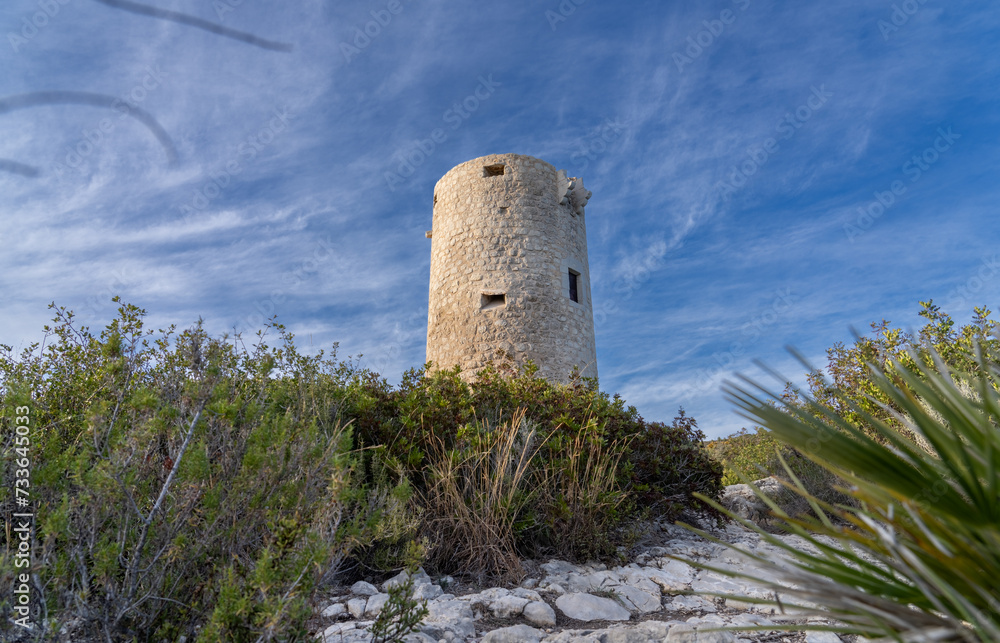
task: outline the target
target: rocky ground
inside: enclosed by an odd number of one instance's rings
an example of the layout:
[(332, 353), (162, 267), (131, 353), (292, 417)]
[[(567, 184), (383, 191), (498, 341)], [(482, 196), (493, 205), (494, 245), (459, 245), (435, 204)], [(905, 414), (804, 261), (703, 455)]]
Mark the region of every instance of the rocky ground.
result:
[[(755, 573), (753, 560), (674, 525), (655, 525), (640, 554), (628, 565), (611, 568), (601, 564), (576, 565), (554, 559), (534, 566), (535, 571), (517, 587), (463, 588), (450, 584), (451, 578), (433, 579), (421, 572), (415, 576), (416, 595), (427, 600), (429, 615), (407, 641), (433, 643), (458, 641), (560, 643), (573, 641), (601, 643), (643, 643), (650, 641), (673, 643), (742, 643), (759, 642), (854, 643), (854, 637), (824, 632), (803, 633), (772, 630), (750, 632), (704, 631), (730, 625), (802, 624), (805, 619), (728, 598), (707, 598), (686, 593), (710, 592), (761, 597), (768, 595), (764, 589), (665, 557), (670, 554), (706, 564)], [(316, 637), (325, 643), (367, 643), (373, 639), (368, 629), (388, 598), (387, 588), (406, 577), (401, 575), (377, 587), (363, 581), (330, 596), (320, 607)], [(777, 549), (736, 523), (712, 529), (713, 534), (750, 552), (775, 555)]]

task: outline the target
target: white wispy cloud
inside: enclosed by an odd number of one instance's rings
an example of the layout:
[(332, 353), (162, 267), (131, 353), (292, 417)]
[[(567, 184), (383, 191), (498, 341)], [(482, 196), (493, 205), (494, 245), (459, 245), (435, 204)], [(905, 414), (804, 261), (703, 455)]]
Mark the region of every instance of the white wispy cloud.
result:
[[(0, 42), (0, 98), (41, 90), (88, 91), (128, 99), (157, 119), (179, 152), (175, 167), (148, 127), (107, 107), (51, 105), (0, 113), (0, 158), (41, 167), (38, 179), (0, 171), (0, 287), (0, 342), (22, 344), (38, 336), (49, 300), (71, 305), (97, 324), (113, 313), (110, 297), (119, 293), (150, 310), (151, 323), (188, 325), (201, 316), (215, 332), (263, 319), (270, 310), (316, 348), (340, 341), (343, 355), (364, 353), (374, 366), (394, 376), (423, 360), (431, 203), (434, 182), (452, 166), (480, 155), (505, 151), (532, 154), (583, 178), (594, 195), (586, 210), (603, 387), (623, 394), (651, 419), (669, 419), (681, 401), (714, 436), (739, 425), (716, 392), (720, 380), (758, 358), (792, 367), (781, 347), (792, 342), (813, 356), (881, 316), (914, 325), (918, 299), (969, 306), (997, 299), (1000, 278), (969, 284), (997, 242), (989, 223), (997, 198), (995, 141), (1000, 129), (995, 110), (1000, 64), (991, 54), (1000, 15), (971, 0), (922, 8), (885, 38), (877, 25), (892, 13), (892, 3), (849, 2), (789, 7), (761, 0), (623, 5), (584, 3), (552, 27), (545, 11), (560, 11), (558, 1), (523, 6), (404, 2), (349, 63), (341, 50), (387, 3), (246, 2), (219, 16), (212, 2), (149, 2), (295, 46), (290, 54), (269, 51), (199, 30), (86, 2), (70, 2), (18, 51)], [(895, 180), (905, 180), (907, 192), (858, 236), (850, 238), (843, 227)], [(936, 128), (950, 126), (962, 136), (913, 182), (902, 165), (934, 143)], [(384, 179), (406, 153), (440, 127), (448, 134), (393, 191)], [(453, 130), (443, 116), (489, 75), (501, 85)], [(772, 136), (779, 146), (728, 198), (718, 188)], [(737, 18), (679, 69), (675, 58), (726, 8)], [(33, 0), (11, 0), (0, 7), (0, 33), (15, 32), (39, 7)], [(798, 301), (748, 341), (744, 328), (767, 313), (781, 288), (794, 292)], [(831, 94), (824, 103), (800, 112), (787, 139), (778, 123), (815, 97), (814, 87)], [(734, 340), (745, 342), (744, 354), (721, 359)], [(114, 124), (89, 150), (102, 118)]]

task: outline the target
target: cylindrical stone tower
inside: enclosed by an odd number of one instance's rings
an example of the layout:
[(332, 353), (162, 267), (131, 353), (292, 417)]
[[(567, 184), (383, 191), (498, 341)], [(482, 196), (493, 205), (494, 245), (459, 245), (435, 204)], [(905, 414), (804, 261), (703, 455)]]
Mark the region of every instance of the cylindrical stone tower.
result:
[(484, 156), (458, 165), (442, 177), (435, 187), (432, 230), (426, 234), (432, 239), (430, 277), (427, 358), (437, 369), (460, 365), (465, 376), (470, 377), (488, 361), (505, 352), (519, 365), (530, 359), (539, 367), (539, 375), (553, 382), (567, 382), (575, 366), (585, 376), (597, 377), (596, 351), (584, 211), (589, 196), (580, 179), (571, 178), (548, 163), (529, 156), (504, 154)]

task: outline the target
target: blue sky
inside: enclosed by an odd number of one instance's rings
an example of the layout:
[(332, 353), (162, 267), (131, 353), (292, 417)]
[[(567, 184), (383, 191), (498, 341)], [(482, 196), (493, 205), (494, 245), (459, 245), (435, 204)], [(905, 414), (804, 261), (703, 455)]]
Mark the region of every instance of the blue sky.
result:
[[(39, 339), (53, 300), (97, 328), (112, 318), (114, 294), (149, 310), (152, 326), (188, 326), (201, 316), (212, 333), (255, 329), (274, 312), (308, 351), (340, 342), (340, 356), (355, 355), (393, 381), (424, 359), (433, 185), (450, 167), (484, 154), (514, 152), (539, 157), (584, 179), (593, 196), (586, 209), (601, 388), (620, 393), (649, 420), (669, 420), (682, 405), (711, 437), (743, 426), (718, 390), (735, 371), (762, 378), (756, 358), (798, 380), (803, 370), (782, 348), (790, 343), (820, 364), (826, 348), (883, 317), (905, 327), (919, 326), (918, 301), (932, 299), (964, 323), (978, 304), (996, 309), (1000, 283), (997, 205), (1000, 200), (1000, 11), (993, 1), (775, 3), (762, 0), (612, 3), (595, 0), (533, 0), (523, 3), (451, 3), (428, 1), (143, 0), (5, 0), (0, 7), (0, 241), (0, 341), (20, 348)], [(143, 6), (170, 12), (182, 21), (144, 15)]]

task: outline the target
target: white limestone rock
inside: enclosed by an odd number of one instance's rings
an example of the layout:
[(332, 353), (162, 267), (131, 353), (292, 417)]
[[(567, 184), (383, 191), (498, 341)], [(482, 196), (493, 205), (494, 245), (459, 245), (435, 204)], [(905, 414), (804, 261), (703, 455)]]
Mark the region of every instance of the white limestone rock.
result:
[[(744, 484), (726, 486), (720, 497), (720, 504), (739, 517), (753, 521), (757, 521), (769, 516), (770, 509), (762, 500), (757, 497), (750, 485)], [(776, 477), (772, 476), (752, 482), (754, 486), (764, 493), (768, 498), (775, 499), (782, 493), (783, 487)]]
[(724, 604), (727, 609), (731, 609), (745, 611), (750, 611), (756, 609), (756, 604), (751, 603), (733, 598), (726, 598)]
[(732, 580), (726, 579), (711, 575), (706, 574), (692, 582), (691, 589), (696, 593), (715, 593), (737, 595), (746, 594), (744, 586)]
[(322, 632), (321, 636), (324, 640), (338, 636), (356, 628), (356, 623), (352, 622), (347, 622), (345, 623), (340, 623), (334, 624), (328, 627)]
[(687, 624), (672, 625), (664, 643), (736, 643), (736, 636), (731, 632), (716, 631), (712, 632), (701, 631), (695, 626)]
[(554, 627), (556, 623), (556, 615), (554, 610), (546, 603), (539, 600), (528, 603), (524, 608), (522, 614), (524, 618), (533, 624), (542, 627)]
[(729, 622), (734, 625), (773, 626), (774, 622), (770, 620), (767, 616), (757, 613), (746, 612), (733, 615), (729, 618)]
[(622, 581), (622, 576), (618, 571), (612, 570), (599, 570), (588, 574), (583, 578), (584, 582), (589, 582), (590, 586), (588, 589), (605, 589), (619, 585)]
[(449, 600), (438, 599), (427, 603), (428, 615), (418, 629), (436, 640), (445, 639), (445, 634), (450, 632), (452, 636), (463, 640), (475, 637), (474, 615), (468, 603), (457, 599)]
[(490, 605), (490, 609), (497, 618), (509, 618), (521, 615), (522, 611), (531, 601), (528, 599), (515, 596), (507, 596), (493, 600)]
[(660, 621), (645, 621), (634, 626), (610, 628), (599, 632), (601, 643), (661, 643), (666, 639), (671, 625)]
[(599, 631), (596, 632), (588, 630), (565, 630), (551, 635), (544, 639), (544, 643), (602, 643), (599, 637)]
[(539, 566), (548, 575), (563, 575), (571, 573), (582, 573), (583, 571), (579, 566), (567, 562), (554, 559), (546, 563)]
[(717, 611), (715, 604), (705, 597), (689, 595), (677, 596), (673, 597), (667, 606), (669, 610), (678, 611), (699, 611), (713, 613)]
[(512, 595), (519, 597), (528, 599), (532, 601), (538, 601), (542, 600), (538, 592), (531, 589), (523, 588), (517, 588), (512, 591)]
[[(333, 625), (327, 628), (318, 638), (323, 643), (369, 643), (373, 638), (371, 633), (361, 628), (358, 623), (350, 622)], [(369, 621), (366, 625), (370, 625)]]
[(379, 593), (368, 598), (365, 609), (365, 616), (369, 618), (375, 618), (381, 611), (389, 599), (389, 594), (385, 593)]
[(727, 621), (721, 615), (715, 614), (709, 614), (702, 616), (697, 616), (687, 619), (686, 623), (693, 625), (701, 625), (706, 624), (713, 627), (724, 625)]
[(365, 581), (358, 581), (351, 586), (351, 593), (360, 596), (372, 596), (379, 593), (379, 591), (377, 587)]
[(560, 596), (566, 594), (566, 590), (562, 586), (558, 584), (551, 584), (545, 586), (542, 591), (544, 591), (556, 594)]
[(627, 606), (639, 613), (652, 613), (660, 610), (662, 608), (658, 588), (655, 595), (631, 585), (622, 585), (614, 588), (614, 592), (625, 602)]
[(438, 640), (433, 638), (422, 632), (415, 632), (408, 635), (403, 638), (404, 643), (438, 643)]
[(425, 583), (415, 587), (413, 593), (413, 597), (417, 599), (432, 600), (440, 597), (444, 595), (444, 590), (438, 585), (431, 583)]
[(842, 643), (842, 639), (836, 634), (832, 632), (806, 632), (805, 643)]
[(669, 592), (684, 591), (692, 581), (697, 570), (682, 561), (670, 559), (659, 559), (659, 568), (645, 568), (644, 573), (649, 579), (657, 584), (665, 591)]
[(368, 598), (355, 598), (347, 601), (347, 608), (350, 613), (355, 619), (359, 619), (363, 618), (366, 606), (367, 606)]
[[(391, 588), (404, 583), (409, 576), (408, 572), (404, 570), (394, 577), (386, 581), (382, 585), (382, 590), (387, 592)], [(416, 572), (413, 576), (415, 587), (426, 584), (433, 584), (432, 580), (428, 574), (422, 568), (418, 568)]]
[(344, 603), (332, 603), (324, 609), (321, 615), (327, 618), (336, 618), (347, 613), (347, 609)]
[(494, 630), (486, 634), (482, 639), (482, 643), (538, 643), (544, 634), (536, 629), (524, 624), (520, 624), (511, 627), (507, 627)]
[[(428, 601), (429, 615), (416, 632), (403, 639), (408, 643), (457, 643), (478, 640), (500, 643), (513, 640), (546, 643), (755, 643), (779, 632), (707, 632), (717, 627), (758, 625), (768, 629), (777, 624), (804, 620), (813, 614), (788, 609), (788, 614), (774, 614), (769, 606), (756, 606), (740, 601), (741, 595), (773, 599), (773, 593), (747, 580), (730, 578), (663, 556), (669, 554), (685, 555), (711, 565), (771, 578), (771, 572), (764, 572), (746, 555), (779, 556), (780, 551), (743, 528), (729, 527), (711, 530), (740, 549), (733, 551), (684, 535), (661, 541), (664, 546), (647, 550), (635, 563), (610, 569), (598, 564), (575, 565), (557, 560), (542, 565), (537, 578), (514, 589), (486, 588), (477, 593), (455, 598), (418, 571), (415, 577), (414, 593)], [(371, 584), (355, 583), (352, 596), (332, 596), (318, 613), (328, 619), (343, 619), (348, 613), (356, 620), (331, 624), (316, 639), (323, 643), (371, 643), (371, 621), (385, 605), (387, 593), (370, 594)], [(557, 612), (579, 621), (618, 620), (621, 624), (601, 629), (557, 630)], [(810, 643), (846, 643), (835, 634), (826, 632), (790, 633), (788, 639)], [(481, 618), (509, 619), (520, 616), (525, 624), (484, 633)], [(718, 614), (714, 602), (706, 597), (686, 594), (695, 590), (728, 594), (726, 613)], [(631, 615), (656, 614), (653, 621), (629, 623)], [(685, 622), (663, 620), (684, 613), (695, 613)], [(386, 588), (406, 579), (402, 574), (381, 585)], [(542, 600), (542, 596), (556, 600), (554, 608)], [(809, 618), (810, 624), (829, 622)]]
[(582, 621), (602, 620), (615, 621), (628, 621), (631, 617), (631, 613), (617, 601), (584, 593), (570, 593), (560, 596), (556, 601), (556, 607), (568, 617)]

